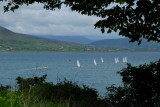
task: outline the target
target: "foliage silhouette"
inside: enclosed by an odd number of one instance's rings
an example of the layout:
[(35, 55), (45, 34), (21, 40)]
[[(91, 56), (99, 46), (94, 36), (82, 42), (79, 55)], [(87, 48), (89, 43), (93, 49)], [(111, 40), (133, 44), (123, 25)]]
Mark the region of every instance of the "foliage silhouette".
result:
[(0, 85), (0, 92), (5, 91), (9, 91), (11, 88), (12, 87), (8, 85), (4, 86), (1, 84)]
[(37, 87), (44, 83), (47, 76), (48, 75), (43, 75), (42, 77), (38, 77), (30, 78), (25, 79), (21, 77), (18, 77), (16, 78), (19, 90), (30, 89), (33, 87)]
[(68, 101), (70, 106), (83, 107), (90, 107), (88, 106), (97, 107), (104, 107), (108, 104), (105, 101), (99, 98), (98, 97), (97, 91), (95, 89), (89, 88), (86, 86), (81, 87), (77, 85), (77, 84), (70, 81), (65, 80), (62, 82), (55, 84), (55, 85), (51, 83), (47, 82), (45, 82), (46, 75), (40, 77), (27, 78), (25, 79), (21, 77), (16, 78), (18, 86), (18, 90), (23, 92), (28, 93), (34, 96), (36, 96), (40, 99), (42, 100), (44, 99), (50, 101), (66, 102)]
[(153, 62), (152, 62), (149, 64), (144, 64), (137, 67), (131, 66), (132, 65), (128, 64), (127, 68), (123, 69), (122, 71), (118, 72), (122, 77), (122, 78), (124, 85), (123, 87), (118, 87), (112, 86), (107, 88), (108, 92), (108, 95), (106, 96), (106, 100), (109, 99), (111, 104), (113, 105), (117, 105), (134, 106), (142, 107), (147, 106), (152, 107), (156, 107), (160, 106), (160, 67), (160, 59), (159, 61)]

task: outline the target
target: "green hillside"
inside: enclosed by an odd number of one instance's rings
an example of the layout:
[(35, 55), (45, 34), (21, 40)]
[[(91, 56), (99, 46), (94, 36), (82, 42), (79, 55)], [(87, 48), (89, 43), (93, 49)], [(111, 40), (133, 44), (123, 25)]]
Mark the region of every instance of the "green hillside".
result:
[(148, 42), (145, 40), (144, 39), (140, 45), (137, 44), (137, 42), (131, 43), (128, 38), (122, 38), (120, 39), (107, 39), (96, 41), (91, 43), (90, 45), (101, 47), (103, 47), (115, 49), (121, 50), (136, 51), (160, 51), (160, 43), (154, 42)]
[(63, 52), (68, 51), (82, 51), (93, 50), (92, 47), (88, 47), (84, 45), (68, 42), (57, 40), (46, 39), (33, 36), (22, 34), (15, 33), (5, 28), (1, 27), (0, 28), (0, 49), (1, 53), (3, 51), (34, 51), (59, 51)]
[(92, 51), (101, 52), (110, 52), (129, 51), (159, 51), (159, 45), (155, 44), (147, 44), (139, 46), (138, 46), (135, 44), (128, 43), (128, 40), (124, 39), (108, 40), (103, 40), (91, 43), (90, 45), (84, 45), (76, 43), (69, 42), (58, 40), (44, 38), (40, 38), (40, 37), (23, 34), (16, 33), (9, 30), (5, 28), (0, 26), (0, 52), (48, 52), (46, 51), (53, 52), (94, 52)]

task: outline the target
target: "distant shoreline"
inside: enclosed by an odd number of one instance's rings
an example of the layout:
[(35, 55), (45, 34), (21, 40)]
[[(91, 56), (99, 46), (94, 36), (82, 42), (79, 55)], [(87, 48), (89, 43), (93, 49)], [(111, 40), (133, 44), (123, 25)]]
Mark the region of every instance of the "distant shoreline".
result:
[(78, 52), (91, 53), (89, 52), (97, 53), (110, 52), (160, 52), (160, 50), (132, 50), (134, 51), (127, 50), (123, 50), (115, 51), (117, 50), (106, 51), (108, 50), (104, 51), (33, 51), (24, 50), (20, 51), (0, 51), (1, 52)]

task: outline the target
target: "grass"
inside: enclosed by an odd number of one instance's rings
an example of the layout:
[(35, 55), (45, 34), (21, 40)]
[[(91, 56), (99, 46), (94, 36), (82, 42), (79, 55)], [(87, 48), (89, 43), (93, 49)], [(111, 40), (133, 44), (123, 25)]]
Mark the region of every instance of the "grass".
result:
[(8, 92), (4, 91), (0, 93), (0, 107), (67, 107), (68, 105), (68, 103), (67, 102), (53, 101), (44, 100), (43, 98), (43, 100), (38, 98), (37, 96), (33, 96), (32, 94), (24, 92), (16, 91), (12, 91)]

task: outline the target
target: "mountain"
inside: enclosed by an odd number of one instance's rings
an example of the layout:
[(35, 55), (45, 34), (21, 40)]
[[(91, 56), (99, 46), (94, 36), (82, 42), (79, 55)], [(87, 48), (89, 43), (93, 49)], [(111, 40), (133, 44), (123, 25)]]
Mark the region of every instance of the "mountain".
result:
[(87, 46), (75, 43), (62, 41), (59, 40), (49, 39), (42, 38), (29, 35), (16, 33), (9, 30), (5, 28), (0, 26), (0, 49), (1, 53), (3, 51), (84, 51), (90, 49), (90, 47), (87, 47)]
[(128, 50), (140, 50), (144, 51), (142, 50), (146, 51), (144, 50), (149, 51), (150, 49), (150, 51), (154, 50), (152, 51), (160, 51), (160, 43), (154, 42), (148, 42), (145, 40), (142, 41), (141, 45), (137, 45), (137, 42), (132, 43), (131, 41), (130, 43), (128, 38), (122, 38), (120, 39), (106, 39), (97, 41), (90, 43), (90, 45), (97, 46), (106, 47), (114, 49), (118, 49), (123, 50), (121, 49)]
[(40, 37), (51, 39), (54, 39), (64, 41), (77, 43), (84, 44), (89, 44), (95, 41), (96, 40), (92, 40), (86, 37), (80, 36), (59, 36), (45, 35), (38, 36), (40, 35), (37, 36)]
[[(149, 42), (143, 41), (141, 45), (139, 46), (135, 43), (128, 43), (129, 39), (124, 38), (122, 39), (109, 39), (101, 40), (94, 42), (93, 42), (89, 45), (83, 45), (78, 43), (68, 42), (60, 40), (51, 39), (42, 37), (33, 36), (25, 34), (16, 33), (5, 28), (0, 26), (0, 52), (8, 52), (25, 51), (36, 51), (34, 52), (41, 51), (62, 52), (82, 52), (91, 51), (106, 52), (125, 51), (158, 51), (156, 50), (160, 51), (160, 44), (159, 44), (155, 42)], [(87, 40), (88, 39), (85, 38), (81, 38), (80, 36), (81, 40)], [(66, 39), (68, 37), (67, 35)], [(78, 37), (77, 41), (79, 39)], [(71, 37), (73, 38), (72, 35)]]

